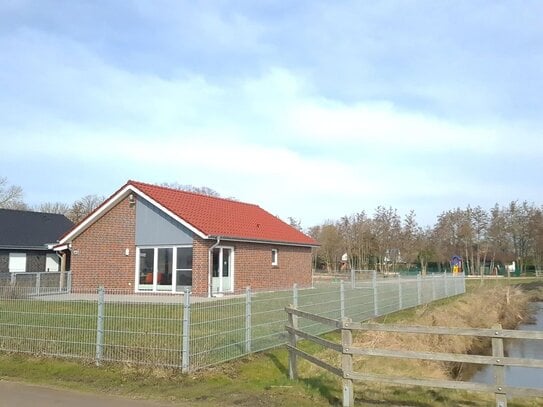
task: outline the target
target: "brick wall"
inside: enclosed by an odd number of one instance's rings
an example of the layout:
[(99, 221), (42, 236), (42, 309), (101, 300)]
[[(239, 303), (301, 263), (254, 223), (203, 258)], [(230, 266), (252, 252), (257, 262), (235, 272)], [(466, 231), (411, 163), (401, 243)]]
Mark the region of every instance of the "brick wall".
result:
[[(282, 289), (291, 288), (295, 282), (300, 287), (312, 286), (312, 261), (311, 248), (265, 244), (243, 243), (234, 243), (235, 263), (234, 276), (236, 292), (242, 292), (248, 285), (254, 290)], [(276, 249), (278, 253), (278, 266), (272, 266), (272, 249)]]
[[(71, 253), (72, 289), (95, 292), (98, 286), (102, 285), (108, 289), (114, 289), (133, 290), (135, 282), (135, 258), (136, 254), (135, 245), (135, 205), (131, 206), (127, 198), (120, 202), (73, 240)], [(129, 249), (129, 256), (125, 255), (125, 249)]]
[[(233, 242), (223, 241), (220, 246), (234, 247), (234, 293), (242, 293), (249, 285), (254, 291), (291, 288), (295, 282), (300, 287), (312, 286), (312, 261), (311, 248), (265, 244)], [(194, 295), (205, 296), (208, 292), (208, 250), (216, 241), (206, 241), (195, 237), (193, 251), (193, 284), (192, 291)], [(275, 248), (278, 252), (278, 266), (272, 266), (271, 250)]]

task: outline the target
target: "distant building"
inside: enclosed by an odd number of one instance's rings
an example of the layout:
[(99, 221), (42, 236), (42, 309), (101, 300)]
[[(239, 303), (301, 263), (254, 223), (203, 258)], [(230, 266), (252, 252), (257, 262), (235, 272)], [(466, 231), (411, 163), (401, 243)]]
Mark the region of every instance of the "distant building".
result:
[(61, 266), (61, 260), (57, 253), (48, 247), (58, 242), (59, 238), (73, 227), (73, 223), (63, 215), (19, 210), (0, 209), (0, 273), (15, 272), (32, 272), (59, 271)]

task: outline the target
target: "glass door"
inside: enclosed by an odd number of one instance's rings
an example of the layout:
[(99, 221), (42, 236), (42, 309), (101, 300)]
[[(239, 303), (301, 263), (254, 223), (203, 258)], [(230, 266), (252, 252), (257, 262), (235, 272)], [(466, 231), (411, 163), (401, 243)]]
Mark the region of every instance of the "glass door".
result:
[(233, 292), (232, 275), (232, 260), (233, 248), (218, 247), (213, 249), (212, 264), (212, 294), (228, 292)]

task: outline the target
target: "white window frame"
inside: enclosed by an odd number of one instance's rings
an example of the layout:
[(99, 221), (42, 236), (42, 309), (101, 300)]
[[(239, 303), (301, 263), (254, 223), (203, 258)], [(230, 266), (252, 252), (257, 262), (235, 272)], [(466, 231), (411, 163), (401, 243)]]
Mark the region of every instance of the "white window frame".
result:
[[(16, 252), (10, 252), (9, 255), (8, 266), (9, 272), (13, 273), (17, 273), (26, 272), (26, 267), (27, 255), (26, 253)], [(22, 269), (13, 267), (13, 263), (17, 263), (17, 266), (21, 261), (21, 259), (24, 263), (23, 267)]]
[[(153, 245), (137, 246), (136, 248), (135, 285), (135, 292), (141, 293), (145, 292), (160, 293), (165, 293), (170, 292), (182, 294), (185, 291), (177, 291), (177, 248), (190, 248), (194, 249), (193, 244), (190, 245)], [(157, 278), (158, 268), (158, 249), (172, 249), (172, 278), (171, 289), (164, 289), (158, 290)], [(151, 288), (142, 288), (139, 281), (140, 263), (140, 249), (153, 249), (154, 253), (153, 264), (153, 283)]]
[(272, 256), (272, 261), (271, 265), (274, 266), (278, 266), (278, 249), (274, 249), (276, 248), (272, 249), (271, 248)]

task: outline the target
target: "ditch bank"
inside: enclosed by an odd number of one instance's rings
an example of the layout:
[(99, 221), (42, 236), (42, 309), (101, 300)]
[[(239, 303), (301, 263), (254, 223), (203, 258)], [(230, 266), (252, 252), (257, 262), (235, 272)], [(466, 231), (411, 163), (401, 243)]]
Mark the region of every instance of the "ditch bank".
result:
[[(521, 324), (530, 323), (534, 310), (531, 302), (543, 300), (543, 282), (515, 286), (489, 287), (482, 286), (458, 298), (443, 301), (439, 304), (430, 304), (420, 308), (400, 319), (396, 319), (393, 323), (409, 325), (488, 328), (500, 323), (504, 329), (515, 329)], [(402, 334), (382, 332), (369, 332), (356, 334), (353, 341), (356, 347), (417, 351), (487, 355), (491, 355), (491, 340), (486, 338), (443, 335)], [(452, 379), (469, 380), (477, 370), (477, 365), (456, 363), (414, 360), (394, 360), (378, 357), (362, 357), (355, 359), (354, 367), (356, 370), (385, 375), (448, 380)]]

